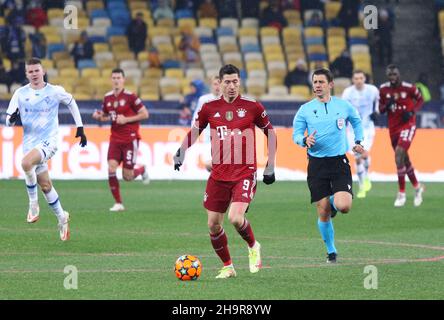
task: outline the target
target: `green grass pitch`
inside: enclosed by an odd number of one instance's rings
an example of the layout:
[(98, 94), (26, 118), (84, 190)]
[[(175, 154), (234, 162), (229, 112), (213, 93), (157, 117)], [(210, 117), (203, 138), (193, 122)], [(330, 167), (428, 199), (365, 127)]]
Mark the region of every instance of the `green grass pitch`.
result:
[[(147, 187), (139, 182), (127, 183), (121, 182), (121, 191), (127, 210), (123, 213), (111, 213), (107, 210), (113, 203), (106, 181), (54, 181), (65, 210), (71, 213), (71, 240), (65, 243), (59, 240), (55, 218), (40, 193), (41, 218), (36, 224), (26, 224), (27, 198), (24, 182), (15, 180), (0, 180), (0, 299), (223, 299), (444, 299), (444, 212), (442, 208), (443, 184), (427, 182), (423, 205), (416, 209), (413, 205), (413, 189), (407, 186), (408, 204), (402, 208), (394, 208), (393, 203), (397, 188), (396, 183), (374, 183), (366, 199), (354, 199), (352, 211), (347, 215), (338, 214), (334, 221), (336, 240), (339, 256), (337, 265), (326, 265), (325, 260), (325, 249), (317, 229), (315, 207), (309, 204), (309, 193), (305, 182), (278, 182), (268, 187), (260, 182), (248, 215), (257, 239), (261, 242), (264, 268), (257, 274), (249, 274), (246, 245), (226, 219), (225, 224), (231, 253), (238, 275), (235, 279), (220, 280), (214, 278), (221, 264), (212, 248), (208, 236), (206, 215), (202, 203), (205, 181), (184, 182), (154, 181)], [(192, 254), (199, 257), (203, 265), (202, 275), (197, 281), (183, 282), (176, 279), (173, 271), (175, 259), (182, 254)], [(64, 289), (65, 266), (76, 266), (78, 289)], [(369, 283), (369, 275), (378, 289), (366, 289), (365, 283)], [(367, 265), (374, 265), (377, 271), (369, 274), (364, 272)]]

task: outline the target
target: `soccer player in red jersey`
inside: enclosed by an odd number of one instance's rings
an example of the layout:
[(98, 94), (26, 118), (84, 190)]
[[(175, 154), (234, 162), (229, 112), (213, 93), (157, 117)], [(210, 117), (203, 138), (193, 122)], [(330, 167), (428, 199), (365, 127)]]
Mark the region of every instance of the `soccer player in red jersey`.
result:
[(209, 123), (211, 132), (212, 166), (211, 174), (207, 183), (203, 204), (207, 212), (211, 243), (215, 251), (224, 264), (216, 278), (228, 278), (236, 276), (227, 244), (227, 237), (223, 228), (224, 215), (228, 208), (228, 219), (248, 245), (249, 253), (249, 267), (251, 273), (257, 273), (262, 266), (260, 251), (260, 244), (256, 241), (251, 225), (244, 216), (256, 191), (256, 174), (257, 168), (255, 138), (255, 126), (259, 127), (268, 138), (268, 162), (264, 172), (263, 183), (270, 184), (275, 181), (274, 168), (276, 148), (276, 135), (262, 104), (252, 99), (240, 95), (240, 73), (238, 68), (229, 64), (222, 67), (219, 73), (222, 96), (204, 104), (199, 112), (191, 129), (174, 157), (174, 168), (178, 171), (183, 162), (186, 150), (193, 144), (204, 129)]
[(408, 150), (414, 138), (416, 127), (416, 112), (423, 106), (423, 99), (419, 90), (412, 84), (400, 80), (400, 73), (398, 67), (392, 64), (387, 67), (386, 74), (390, 81), (380, 85), (380, 100), (379, 109), (381, 113), (387, 112), (388, 118), (388, 125), (390, 136), (392, 146), (395, 152), (395, 159), (398, 177), (399, 191), (394, 204), (395, 208), (404, 206), (406, 201), (405, 186), (405, 177), (406, 173), (415, 189), (414, 206), (420, 206), (423, 200), (424, 186), (418, 182), (413, 166), (409, 157)]
[(110, 141), (108, 152), (108, 162), (109, 184), (110, 189), (115, 201), (115, 205), (109, 209), (113, 212), (125, 210), (121, 199), (119, 183), (116, 174), (117, 169), (122, 161), (123, 165), (122, 175), (124, 180), (131, 181), (141, 175), (142, 179), (145, 184), (149, 184), (149, 178), (146, 166), (142, 166), (138, 168), (134, 169), (138, 151), (138, 146), (140, 138), (139, 129), (140, 121), (149, 118), (149, 112), (137, 95), (124, 89), (125, 79), (124, 71), (118, 68), (112, 70), (111, 80), (113, 90), (104, 95), (102, 110), (96, 110), (91, 117), (99, 121), (112, 121)]

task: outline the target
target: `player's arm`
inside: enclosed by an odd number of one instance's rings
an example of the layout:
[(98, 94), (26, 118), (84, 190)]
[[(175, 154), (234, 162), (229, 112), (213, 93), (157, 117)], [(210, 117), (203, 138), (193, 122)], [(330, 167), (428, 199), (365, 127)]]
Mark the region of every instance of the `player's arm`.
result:
[(347, 103), (348, 113), (348, 120), (351, 124), (353, 128), (355, 139), (355, 145), (352, 150), (358, 153), (362, 153), (364, 150), (361, 144), (363, 140), (364, 136), (363, 131), (362, 122), (358, 112), (357, 111), (351, 104)]
[(149, 118), (149, 114), (148, 110), (142, 102), (142, 100), (134, 94), (132, 96), (131, 108), (136, 112), (136, 115), (132, 116), (125, 116), (121, 114), (118, 114), (116, 118), (116, 123), (121, 125), (129, 123), (138, 122)]
[(79, 145), (84, 148), (87, 144), (87, 138), (84, 132), (83, 124), (80, 112), (77, 104), (75, 100), (72, 95), (65, 91), (64, 87), (58, 86), (58, 96), (59, 102), (66, 105), (70, 111), (72, 115), (75, 122), (77, 128), (75, 138), (79, 137), (80, 141)]
[(307, 137), (303, 136), (307, 128), (307, 123), (301, 107), (296, 114), (293, 121), (293, 133), (292, 137), (294, 142), (295, 143), (303, 147), (307, 147), (306, 140), (307, 142)]
[(13, 95), (11, 99), (8, 107), (6, 113), (6, 126), (13, 126), (16, 124), (20, 117), (19, 113), (18, 94), (19, 90), (16, 90)]
[(257, 102), (258, 107), (258, 111), (257, 115), (255, 119), (255, 123), (263, 132), (267, 138), (267, 142), (268, 156), (267, 163), (263, 173), (263, 182), (268, 185), (275, 182), (275, 166), (277, 147), (277, 137), (276, 132), (273, 127), (270, 121), (265, 109), (263, 105)]
[(180, 147), (177, 151), (173, 158), (174, 162), (174, 169), (180, 172), (180, 167), (184, 161), (186, 150), (193, 145), (198, 138), (201, 133), (205, 128), (208, 124), (207, 109), (204, 105), (197, 115), (197, 117), (193, 123), (192, 127), (187, 134), (182, 143)]
[(373, 107), (372, 110), (373, 112), (369, 115), (370, 119), (374, 122), (376, 122), (377, 118), (380, 113), (379, 108), (379, 96), (380, 98), (379, 90), (375, 87), (373, 87), (374, 91)]
[(416, 112), (420, 110), (423, 105), (424, 101), (419, 89), (415, 86), (413, 85), (410, 91), (410, 95), (411, 97), (415, 102), (413, 108), (413, 110), (405, 110), (402, 115), (402, 120), (405, 124), (406, 123), (414, 116)]
[(106, 112), (105, 106), (105, 102), (103, 102), (102, 105), (102, 110), (99, 110), (95, 109), (92, 115), (92, 118), (98, 121), (105, 122), (107, 122), (111, 120), (111, 116)]

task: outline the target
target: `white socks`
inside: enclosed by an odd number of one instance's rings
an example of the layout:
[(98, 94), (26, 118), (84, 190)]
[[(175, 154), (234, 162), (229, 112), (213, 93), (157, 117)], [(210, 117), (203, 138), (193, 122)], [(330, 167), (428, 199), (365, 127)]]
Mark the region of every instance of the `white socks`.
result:
[(59, 200), (59, 196), (54, 187), (52, 187), (50, 191), (44, 195), (49, 205), (54, 213), (58, 219), (60, 223), (64, 223), (66, 218), (65, 215), (64, 211)]
[(28, 195), (30, 203), (35, 203), (38, 201), (37, 184), (37, 178), (35, 170), (35, 167), (29, 171), (25, 172), (25, 180), (27, 188)]

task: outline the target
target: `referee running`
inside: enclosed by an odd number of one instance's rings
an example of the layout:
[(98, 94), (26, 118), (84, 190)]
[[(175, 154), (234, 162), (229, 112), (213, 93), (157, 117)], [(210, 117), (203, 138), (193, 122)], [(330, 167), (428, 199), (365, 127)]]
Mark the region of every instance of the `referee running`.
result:
[[(331, 220), (338, 212), (347, 213), (351, 209), (353, 193), (352, 188), (352, 178), (349, 161), (345, 155), (348, 149), (346, 131), (347, 122), (351, 123), (355, 137), (354, 152), (361, 154), (364, 150), (361, 144), (363, 137), (363, 130), (360, 117), (356, 109), (349, 102), (330, 95), (334, 86), (332, 73), (326, 69), (318, 69), (313, 73), (312, 80), (313, 91), (316, 98), (302, 105), (296, 114), (293, 123), (293, 141), (303, 147), (307, 147), (308, 157), (308, 172), (307, 181), (311, 196), (311, 203), (316, 202), (318, 217), (318, 227), (327, 248), (327, 263), (336, 263), (337, 252), (334, 242), (334, 228)], [(306, 129), (308, 135), (304, 136)]]

